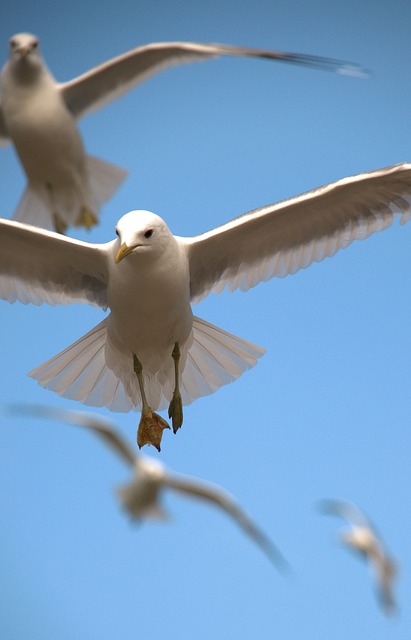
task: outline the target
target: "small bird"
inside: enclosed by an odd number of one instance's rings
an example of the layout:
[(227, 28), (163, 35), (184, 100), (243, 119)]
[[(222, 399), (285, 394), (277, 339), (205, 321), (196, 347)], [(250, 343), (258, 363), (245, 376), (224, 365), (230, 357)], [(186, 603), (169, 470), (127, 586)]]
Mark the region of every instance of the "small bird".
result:
[(80, 302), (110, 309), (110, 314), (87, 334), (50, 360), (28, 373), (43, 386), (63, 396), (95, 406), (105, 406), (114, 411), (142, 410), (137, 436), (137, 445), (152, 444), (159, 450), (163, 432), (169, 424), (154, 411), (168, 407), (174, 433), (182, 426), (184, 405), (203, 395), (211, 394), (255, 365), (264, 349), (193, 316), (191, 305), (211, 292), (218, 293), (225, 288), (246, 290), (274, 276), (283, 277), (335, 253), (357, 239), (362, 239), (389, 226), (397, 213), (404, 223), (410, 218), (411, 164), (403, 164), (344, 179), (282, 202), (257, 209), (203, 234), (191, 238), (174, 236), (162, 218), (148, 211), (132, 211), (123, 216), (116, 225), (117, 238), (105, 244), (91, 244), (13, 221), (0, 219), (0, 297), (10, 302), (64, 304)]
[(346, 546), (363, 557), (369, 564), (374, 572), (379, 600), (383, 609), (386, 614), (391, 614), (395, 612), (396, 608), (393, 592), (393, 585), (397, 572), (396, 565), (384, 547), (376, 531), (364, 514), (357, 506), (349, 502), (334, 500), (325, 500), (320, 503), (321, 511), (328, 515), (335, 515), (345, 519), (350, 525), (350, 529), (342, 531), (341, 540)]
[(53, 78), (42, 57), (38, 37), (29, 33), (18, 33), (11, 38), (9, 58), (3, 68), (0, 78), (0, 144), (12, 141), (27, 177), (28, 185), (13, 216), (18, 220), (64, 233), (69, 226), (82, 226), (89, 228), (97, 223), (100, 207), (111, 198), (126, 176), (126, 171), (92, 156), (87, 156), (76, 123), (82, 116), (107, 104), (155, 74), (171, 66), (204, 60), (223, 55), (255, 57), (281, 61), (354, 75), (365, 75), (361, 67), (347, 62), (313, 56), (225, 45), (184, 42), (153, 43), (133, 49), (98, 66), (66, 83), (59, 83)]
[(99, 437), (134, 470), (133, 479), (127, 484), (118, 488), (117, 494), (122, 505), (133, 519), (169, 519), (161, 504), (161, 496), (165, 490), (170, 489), (189, 497), (206, 501), (220, 508), (235, 520), (242, 530), (260, 547), (277, 569), (283, 571), (289, 569), (288, 562), (274, 544), (254, 523), (232, 495), (219, 486), (184, 475), (171, 472), (159, 461), (140, 454), (136, 456), (130, 445), (123, 438), (113, 422), (98, 414), (40, 405), (3, 405), (0, 410), (3, 415), (26, 416), (63, 422), (88, 429)]

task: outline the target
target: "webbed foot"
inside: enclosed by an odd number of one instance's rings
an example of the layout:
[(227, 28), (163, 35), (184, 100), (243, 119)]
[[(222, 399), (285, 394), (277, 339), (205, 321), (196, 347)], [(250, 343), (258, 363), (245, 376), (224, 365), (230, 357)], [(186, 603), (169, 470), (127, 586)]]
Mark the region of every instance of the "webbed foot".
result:
[(153, 411), (149, 410), (150, 411), (143, 411), (141, 417), (137, 434), (137, 443), (140, 450), (145, 445), (153, 445), (160, 453), (161, 449), (160, 446), (164, 429), (170, 429), (168, 423), (160, 415)]
[(85, 229), (90, 229), (98, 223), (98, 219), (94, 213), (87, 206), (83, 206), (79, 215), (76, 221), (75, 226), (81, 226), (87, 228)]
[(181, 395), (179, 391), (175, 390), (171, 401), (169, 407), (168, 411), (168, 415), (172, 420), (172, 424), (174, 435), (177, 431), (182, 425), (183, 421), (183, 407)]

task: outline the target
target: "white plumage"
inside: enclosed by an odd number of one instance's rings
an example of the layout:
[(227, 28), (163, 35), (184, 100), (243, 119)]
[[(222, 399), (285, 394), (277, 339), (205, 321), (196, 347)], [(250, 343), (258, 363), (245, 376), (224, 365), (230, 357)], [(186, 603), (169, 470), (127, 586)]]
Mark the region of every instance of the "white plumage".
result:
[(362, 239), (390, 225), (398, 213), (403, 223), (410, 218), (411, 164), (403, 164), (344, 179), (294, 198), (253, 211), (207, 233), (191, 238), (174, 237), (161, 217), (146, 211), (133, 211), (122, 217), (115, 228), (119, 238), (105, 244), (90, 244), (12, 221), (0, 220), (0, 296), (9, 301), (58, 304), (84, 302), (110, 309), (110, 314), (85, 336), (31, 373), (42, 385), (62, 395), (85, 403), (121, 411), (142, 407), (141, 391), (135, 371), (134, 355), (141, 364), (148, 403), (152, 409), (163, 408), (171, 399), (175, 381), (171, 354), (175, 345), (179, 345), (181, 353), (179, 373), (182, 401), (186, 404), (237, 378), (245, 370), (255, 365), (264, 350), (192, 316), (191, 302), (227, 287), (247, 289), (276, 275), (282, 277), (330, 256), (356, 239)]
[(86, 154), (76, 123), (82, 116), (107, 104), (153, 75), (173, 65), (199, 61), (223, 55), (258, 57), (361, 75), (361, 68), (339, 61), (319, 57), (223, 45), (183, 42), (155, 43), (139, 47), (112, 59), (65, 83), (57, 83), (45, 64), (40, 52), (38, 37), (28, 33), (20, 33), (10, 38), (10, 54), (0, 76), (0, 143), (12, 142), (27, 176), (28, 184), (14, 215), (18, 220), (46, 228), (63, 231), (69, 226), (74, 225), (90, 227), (97, 222), (100, 206), (110, 199), (126, 176), (125, 170)]

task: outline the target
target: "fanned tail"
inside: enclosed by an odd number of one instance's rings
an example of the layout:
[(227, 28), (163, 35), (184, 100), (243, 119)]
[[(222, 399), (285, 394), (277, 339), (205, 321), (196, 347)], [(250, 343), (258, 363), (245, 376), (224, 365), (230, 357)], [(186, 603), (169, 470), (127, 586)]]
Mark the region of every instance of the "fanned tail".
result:
[(23, 223), (29, 224), (51, 230), (54, 230), (54, 222), (51, 209), (43, 190), (37, 189), (31, 185), (27, 185), (13, 215), (13, 219)]
[(92, 156), (86, 156), (86, 174), (82, 184), (72, 182), (63, 187), (58, 187), (49, 191), (44, 184), (28, 184), (21, 198), (13, 217), (18, 221), (47, 229), (63, 231), (72, 225), (90, 227), (97, 222), (100, 210), (103, 204), (113, 196), (127, 175), (127, 170)]
[(87, 195), (87, 204), (96, 215), (100, 210), (101, 206), (111, 198), (120, 186), (126, 177), (128, 172), (124, 169), (113, 164), (89, 155), (86, 158), (89, 186), (89, 191)]
[[(94, 406), (105, 406), (113, 411), (126, 412), (133, 408), (141, 410), (141, 398), (136, 376), (134, 372), (132, 354), (118, 349), (110, 339), (107, 332), (109, 318), (107, 318), (84, 336), (63, 351), (29, 373), (40, 385), (61, 395)], [(181, 347), (181, 376), (180, 387), (184, 405), (189, 404), (199, 397), (213, 393), (220, 387), (235, 380), (245, 371), (254, 366), (265, 352), (263, 348), (233, 335), (194, 316), (192, 341)], [(166, 409), (171, 399), (174, 387), (174, 367), (171, 355), (156, 374), (144, 374), (145, 389), (148, 401), (153, 409)]]

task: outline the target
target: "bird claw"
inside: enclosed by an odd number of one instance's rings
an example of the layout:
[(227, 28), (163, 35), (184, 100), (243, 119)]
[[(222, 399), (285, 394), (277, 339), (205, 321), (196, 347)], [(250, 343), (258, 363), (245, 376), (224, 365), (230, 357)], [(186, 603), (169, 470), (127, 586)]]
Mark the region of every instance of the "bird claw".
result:
[(172, 399), (170, 403), (168, 411), (168, 415), (172, 420), (172, 424), (174, 435), (177, 431), (182, 425), (183, 421), (183, 408), (181, 394), (178, 392), (174, 392)]
[(152, 445), (160, 452), (161, 450), (160, 445), (164, 429), (168, 429), (170, 428), (167, 422), (158, 414), (152, 411), (147, 412), (142, 414), (139, 425), (137, 435), (137, 443), (140, 450), (145, 445)]
[(87, 207), (83, 206), (79, 215), (76, 221), (75, 225), (85, 227), (86, 229), (90, 229), (98, 223), (98, 220), (94, 213)]
[(68, 226), (63, 220), (57, 212), (54, 212), (53, 217), (54, 224), (55, 230), (58, 234), (65, 235)]

